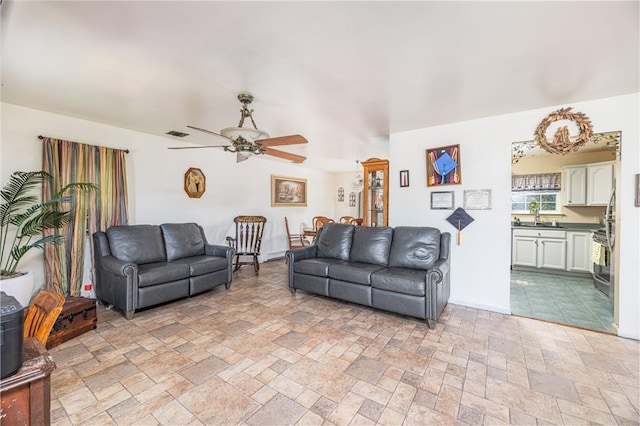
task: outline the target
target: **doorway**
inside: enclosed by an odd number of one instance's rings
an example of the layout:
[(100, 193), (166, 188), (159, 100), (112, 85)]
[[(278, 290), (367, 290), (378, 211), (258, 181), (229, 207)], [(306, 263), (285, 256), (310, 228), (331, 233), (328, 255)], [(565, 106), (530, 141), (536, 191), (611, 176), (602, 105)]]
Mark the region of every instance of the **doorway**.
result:
[[(572, 205), (568, 201), (568, 185), (564, 179), (568, 166), (573, 169), (598, 163), (611, 164), (612, 171), (610, 187), (615, 186), (615, 171), (619, 170), (620, 132), (609, 132), (594, 135), (591, 140), (576, 152), (564, 155), (548, 154), (533, 141), (515, 142), (512, 147), (512, 213), (511, 218), (512, 238), (510, 294), (511, 311), (513, 315), (527, 317), (610, 333), (614, 333), (616, 291), (611, 298), (597, 289), (592, 276), (593, 267), (591, 233), (601, 229), (608, 209), (606, 203), (581, 201)], [(523, 191), (521, 177), (547, 177), (554, 174), (558, 175), (559, 186), (555, 189), (549, 185)], [(581, 236), (581, 246), (576, 246), (577, 234)], [(549, 259), (549, 253), (563, 258)], [(547, 241), (552, 249), (542, 249)], [(531, 253), (525, 252), (531, 246)], [(557, 248), (562, 248), (559, 256)]]

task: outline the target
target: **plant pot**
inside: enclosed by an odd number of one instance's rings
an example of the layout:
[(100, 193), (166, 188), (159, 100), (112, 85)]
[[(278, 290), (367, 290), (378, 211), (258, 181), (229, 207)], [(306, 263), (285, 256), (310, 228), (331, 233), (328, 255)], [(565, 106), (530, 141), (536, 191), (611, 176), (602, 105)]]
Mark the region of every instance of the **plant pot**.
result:
[(21, 276), (0, 280), (0, 291), (4, 291), (8, 295), (12, 296), (25, 308), (29, 306), (35, 290), (35, 276), (33, 271), (30, 271)]

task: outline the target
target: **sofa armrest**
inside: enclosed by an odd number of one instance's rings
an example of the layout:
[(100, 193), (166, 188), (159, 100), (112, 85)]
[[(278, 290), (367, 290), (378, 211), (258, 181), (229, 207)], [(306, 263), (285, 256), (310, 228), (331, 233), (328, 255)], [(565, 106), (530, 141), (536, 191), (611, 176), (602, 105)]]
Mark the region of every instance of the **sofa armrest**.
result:
[(123, 310), (127, 319), (132, 319), (135, 310), (138, 304), (138, 265), (136, 264), (120, 260), (110, 255), (105, 255), (101, 256), (96, 256), (96, 262), (95, 266), (97, 275), (96, 284), (96, 296), (103, 302), (117, 306)]
[(310, 258), (317, 258), (317, 246), (315, 245), (306, 247), (292, 250), (287, 250), (285, 254), (286, 263), (288, 264), (288, 281), (290, 289), (293, 295), (295, 291), (293, 287), (294, 269), (294, 262)]
[(296, 249), (286, 251), (285, 256), (287, 260), (290, 263), (301, 260), (309, 258), (313, 258), (317, 257), (317, 245), (313, 245), (307, 247)]
[(112, 256), (102, 256), (100, 259), (104, 271), (120, 276), (124, 277), (133, 276), (133, 277), (137, 276), (138, 266), (133, 263), (122, 261)]
[(448, 257), (446, 258), (441, 258), (427, 271), (426, 280), (426, 293), (427, 297), (425, 298), (427, 319), (435, 323), (449, 300), (450, 292), (450, 279), (449, 281), (450, 261)]
[(213, 256), (229, 258), (233, 258), (235, 251), (232, 247), (220, 245), (209, 244), (205, 244), (205, 255), (209, 256)]
[(229, 246), (218, 245), (210, 244), (205, 244), (205, 255), (210, 256), (223, 257), (227, 259), (228, 282), (226, 286), (229, 288), (233, 278), (233, 258), (236, 252), (234, 248)]

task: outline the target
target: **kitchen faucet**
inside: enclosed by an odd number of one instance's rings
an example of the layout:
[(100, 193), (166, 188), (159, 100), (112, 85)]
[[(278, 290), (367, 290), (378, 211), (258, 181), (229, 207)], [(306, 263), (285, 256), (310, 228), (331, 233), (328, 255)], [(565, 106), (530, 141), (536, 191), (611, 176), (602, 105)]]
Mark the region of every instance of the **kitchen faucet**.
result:
[(538, 225), (541, 223), (540, 218), (540, 211), (539, 207), (537, 207), (535, 208), (534, 225)]

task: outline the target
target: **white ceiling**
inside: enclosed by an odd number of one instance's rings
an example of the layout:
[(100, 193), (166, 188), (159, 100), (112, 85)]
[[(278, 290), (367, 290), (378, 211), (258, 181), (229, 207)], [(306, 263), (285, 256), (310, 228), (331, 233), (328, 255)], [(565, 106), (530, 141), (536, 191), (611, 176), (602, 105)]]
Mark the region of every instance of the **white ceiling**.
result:
[(276, 136), (298, 133), (308, 137), (309, 145), (281, 148), (310, 157), (304, 165), (330, 171), (353, 170), (355, 160), (386, 153), (389, 133), (484, 117), (635, 92), (639, 92), (639, 2), (292, 2), (80, 1), (4, 1), (2, 8), (2, 101), (158, 135), (174, 129), (192, 134), (185, 139), (176, 139), (175, 145), (220, 143), (214, 137), (189, 130), (187, 124), (215, 131), (238, 124), (240, 107), (235, 94), (247, 90), (255, 94), (254, 117), (259, 127)]

